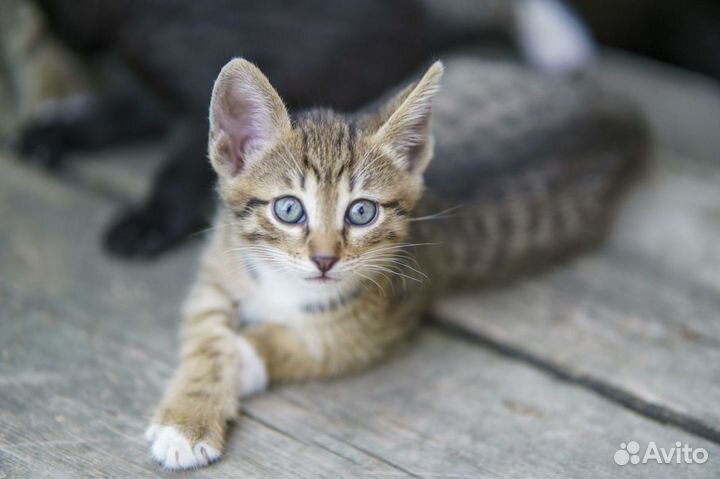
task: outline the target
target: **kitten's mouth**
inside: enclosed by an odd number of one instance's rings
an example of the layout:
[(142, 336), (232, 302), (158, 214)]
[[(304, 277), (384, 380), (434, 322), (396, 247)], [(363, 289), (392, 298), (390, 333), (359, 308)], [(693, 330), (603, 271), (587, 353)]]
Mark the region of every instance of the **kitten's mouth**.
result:
[(323, 274), (318, 276), (305, 278), (306, 280), (316, 282), (322, 283), (334, 281), (337, 281), (337, 279)]

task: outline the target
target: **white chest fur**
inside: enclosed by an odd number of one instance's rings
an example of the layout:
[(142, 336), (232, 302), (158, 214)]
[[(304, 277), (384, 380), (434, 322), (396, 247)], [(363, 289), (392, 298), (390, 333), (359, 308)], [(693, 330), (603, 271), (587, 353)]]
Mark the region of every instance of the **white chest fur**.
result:
[(268, 322), (289, 325), (299, 325), (306, 314), (303, 311), (303, 305), (307, 300), (307, 296), (297, 284), (274, 278), (272, 282), (267, 278), (260, 278), (251, 286), (240, 293), (239, 314), (242, 321), (253, 324)]
[(242, 321), (252, 324), (269, 322), (294, 327), (301, 327), (309, 318), (313, 317), (318, 305), (327, 305), (343, 295), (342, 288), (335, 284), (312, 284), (288, 274), (281, 274), (256, 265), (254, 277), (243, 287), (237, 292), (239, 301), (238, 312)]

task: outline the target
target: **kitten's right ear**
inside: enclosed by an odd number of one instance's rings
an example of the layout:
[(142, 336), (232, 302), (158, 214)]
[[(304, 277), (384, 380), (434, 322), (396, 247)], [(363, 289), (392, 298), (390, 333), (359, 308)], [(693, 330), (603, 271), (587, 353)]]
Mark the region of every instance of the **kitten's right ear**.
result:
[(214, 85), (210, 107), (209, 155), (212, 165), (220, 176), (237, 176), (259, 154), (274, 143), (282, 132), (289, 130), (291, 126), (289, 115), (280, 97), (263, 74), (255, 65), (241, 58), (237, 58), (232, 60), (223, 67)]
[(433, 143), (430, 122), (432, 102), (433, 98), (439, 89), (443, 71), (443, 64), (437, 60), (426, 72), (418, 82), (406, 88), (387, 103), (379, 114), (381, 125), (373, 136), (373, 141), (384, 148), (402, 169), (412, 174), (421, 175), (432, 158), (433, 150)]

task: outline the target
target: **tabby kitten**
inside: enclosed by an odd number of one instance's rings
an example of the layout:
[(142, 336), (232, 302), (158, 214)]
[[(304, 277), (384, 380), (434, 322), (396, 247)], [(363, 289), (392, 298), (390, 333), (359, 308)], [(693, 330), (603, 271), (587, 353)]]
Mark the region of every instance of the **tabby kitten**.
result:
[(522, 68), (457, 57), (448, 61), (447, 87), (434, 106), (440, 158), (432, 164), (431, 107), (444, 67), (436, 62), (420, 80), (395, 95), (375, 112), (349, 117), (325, 110), (310, 111), (291, 118), (277, 93), (259, 70), (243, 59), (233, 60), (223, 68), (215, 84), (210, 107), (209, 157), (218, 176), (222, 204), (195, 283), (185, 307), (180, 365), (146, 433), (153, 457), (169, 469), (203, 466), (221, 457), (227, 421), (236, 416), (240, 397), (266, 389), (268, 382), (332, 376), (359, 369), (378, 359), (411, 331), (434, 296), (454, 286), (494, 278), (523, 264), (558, 256), (572, 247), (599, 238), (621, 181), (634, 158), (641, 158), (646, 141), (641, 121), (619, 101), (592, 89), (533, 75)]
[(364, 367), (381, 356), (417, 322), (424, 298), (417, 294), (398, 302), (403, 279), (414, 278), (417, 268), (401, 252), (408, 229), (408, 215), (420, 197), (423, 186), (422, 174), (432, 157), (430, 122), (431, 103), (444, 69), (439, 62), (432, 65), (419, 82), (399, 94), (379, 115), (352, 119), (324, 110), (311, 111), (291, 119), (282, 101), (260, 70), (243, 59), (234, 59), (223, 68), (215, 84), (210, 107), (209, 157), (218, 176), (222, 205), (195, 284), (185, 306), (180, 365), (146, 433), (153, 457), (170, 470), (205, 465), (221, 457), (227, 421), (236, 416), (239, 398), (265, 389), (269, 382), (336, 375)]

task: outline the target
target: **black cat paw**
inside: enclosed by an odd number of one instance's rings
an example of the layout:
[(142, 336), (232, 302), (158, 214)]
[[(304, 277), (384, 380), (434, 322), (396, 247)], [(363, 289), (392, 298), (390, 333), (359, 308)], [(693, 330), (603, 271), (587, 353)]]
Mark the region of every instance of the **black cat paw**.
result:
[(54, 169), (60, 166), (68, 150), (67, 145), (67, 134), (66, 129), (63, 123), (48, 118), (34, 121), (25, 126), (17, 138), (12, 142), (12, 146), (23, 159), (33, 164), (50, 169)]
[(86, 95), (76, 95), (60, 101), (41, 105), (34, 114), (23, 127), (19, 135), (12, 143), (16, 151), (29, 162), (49, 168), (59, 167), (68, 152), (77, 149), (81, 145), (90, 141), (86, 138), (92, 135), (92, 131), (96, 130), (97, 119), (94, 115), (96, 111), (94, 97)]
[(145, 207), (124, 212), (120, 217), (111, 224), (104, 234), (103, 243), (105, 248), (111, 255), (124, 258), (149, 258), (162, 253), (186, 239), (193, 232), (198, 230), (203, 225), (203, 221), (194, 215), (186, 215), (174, 208), (166, 208), (146, 205)]

